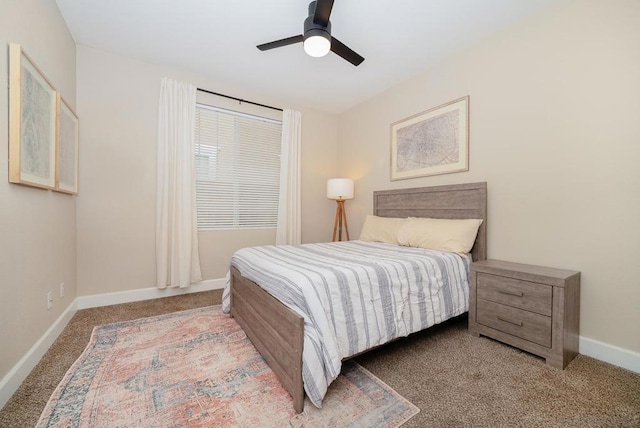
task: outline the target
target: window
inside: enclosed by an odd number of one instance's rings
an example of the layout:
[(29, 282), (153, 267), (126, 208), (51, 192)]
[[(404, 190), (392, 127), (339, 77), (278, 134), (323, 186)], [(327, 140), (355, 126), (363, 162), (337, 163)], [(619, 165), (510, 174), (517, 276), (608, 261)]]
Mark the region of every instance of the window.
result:
[(196, 110), (195, 145), (196, 193), (197, 201), (197, 221), (199, 230), (250, 228), (276, 228), (278, 208), (281, 134), (281, 122), (270, 119), (219, 109), (198, 103)]

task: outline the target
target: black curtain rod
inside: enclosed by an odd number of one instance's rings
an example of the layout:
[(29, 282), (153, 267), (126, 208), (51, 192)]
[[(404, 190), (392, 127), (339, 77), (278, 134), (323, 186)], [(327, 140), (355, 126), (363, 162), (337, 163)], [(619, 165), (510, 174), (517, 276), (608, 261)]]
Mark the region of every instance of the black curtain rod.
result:
[(275, 110), (279, 111), (283, 111), (283, 109), (271, 106), (253, 102), (222, 94), (203, 89), (199, 88), (197, 88), (197, 90), (203, 92), (222, 97), (238, 101), (241, 103), (245, 103), (257, 106)]

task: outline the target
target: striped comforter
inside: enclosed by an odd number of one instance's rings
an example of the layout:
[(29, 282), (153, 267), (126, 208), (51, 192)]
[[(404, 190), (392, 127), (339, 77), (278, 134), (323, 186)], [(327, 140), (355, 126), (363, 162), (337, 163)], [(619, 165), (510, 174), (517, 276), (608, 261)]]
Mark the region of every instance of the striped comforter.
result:
[[(305, 390), (312, 403), (319, 408), (329, 385), (340, 373), (342, 359), (449, 319), (468, 311), (468, 259), (458, 254), (363, 241), (334, 242), (293, 246), (264, 246), (241, 249), (234, 254), (231, 263), (247, 278), (256, 283), (304, 318), (303, 378)], [(223, 293), (223, 311), (229, 312), (229, 283)]]

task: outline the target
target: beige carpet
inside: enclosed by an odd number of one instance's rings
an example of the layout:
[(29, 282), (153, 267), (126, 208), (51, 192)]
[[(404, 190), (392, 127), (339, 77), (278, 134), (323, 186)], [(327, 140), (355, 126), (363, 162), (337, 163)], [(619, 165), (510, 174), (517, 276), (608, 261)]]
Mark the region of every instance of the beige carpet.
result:
[[(402, 427), (493, 427), (497, 426), (556, 427), (640, 427), (640, 375), (580, 355), (563, 371), (547, 367), (543, 360), (486, 338), (475, 338), (466, 332), (466, 319), (462, 318), (411, 336), (358, 357), (357, 361), (422, 410)], [(49, 351), (0, 413), (0, 427), (33, 427), (48, 399), (67, 370), (82, 352), (89, 340), (92, 328), (98, 325), (220, 303), (220, 291), (215, 291), (79, 311)]]

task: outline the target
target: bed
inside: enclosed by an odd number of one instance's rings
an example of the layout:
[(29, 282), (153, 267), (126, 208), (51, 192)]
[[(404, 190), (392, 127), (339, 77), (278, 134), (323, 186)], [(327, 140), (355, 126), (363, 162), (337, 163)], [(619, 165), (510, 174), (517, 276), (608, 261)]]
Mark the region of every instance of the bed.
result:
[[(305, 393), (303, 379), (303, 347), (305, 337), (305, 318), (285, 305), (246, 276), (247, 266), (243, 267), (245, 275), (236, 267), (232, 265), (231, 272), (230, 301), (230, 313), (236, 319), (252, 342), (273, 370), (286, 390), (292, 395), (295, 412), (302, 412)], [(464, 184), (395, 190), (379, 191), (374, 192), (374, 201), (373, 214), (379, 217), (423, 217), (453, 219), (483, 219), (471, 252), (473, 260), (486, 260), (486, 183), (469, 183)]]

